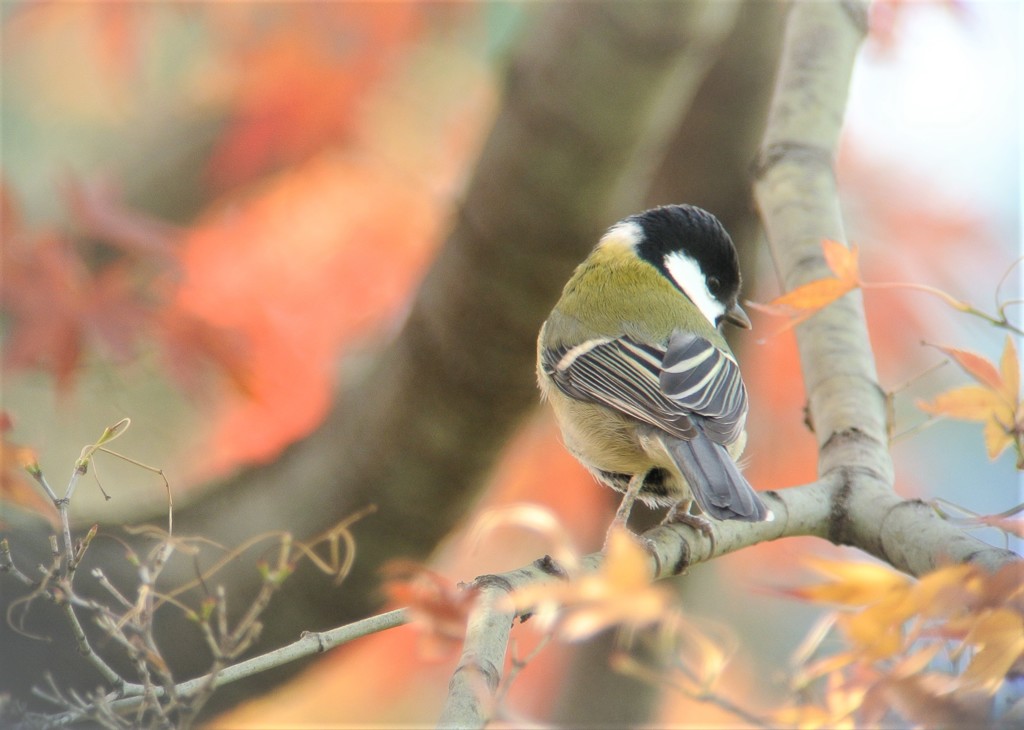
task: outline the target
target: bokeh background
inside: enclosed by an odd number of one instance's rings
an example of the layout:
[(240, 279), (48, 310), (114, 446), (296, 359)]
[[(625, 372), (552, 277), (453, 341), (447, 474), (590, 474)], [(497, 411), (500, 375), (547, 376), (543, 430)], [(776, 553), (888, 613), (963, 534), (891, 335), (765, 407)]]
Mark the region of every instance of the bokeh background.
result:
[[(419, 279), (442, 244), (501, 100), (507, 56), (537, 3), (119, 3), (5, 2), (2, 7), (2, 397), (10, 438), (35, 449), (52, 481), (70, 472), (81, 447), (122, 417), (133, 419), (117, 450), (164, 471), (181, 506), (240, 469), (269, 464), (322, 423), (350, 368), (399, 329)], [(871, 33), (856, 67), (838, 169), (850, 239), (860, 245), (867, 280), (929, 283), (987, 310), (1021, 296), (1022, 268), (1008, 271), (1021, 252), (1021, 7), (1015, 2), (875, 3)], [(897, 488), (903, 496), (938, 497), (985, 515), (1021, 501), (1012, 454), (988, 461), (979, 425), (944, 421), (926, 428), (915, 402), (966, 380), (926, 343), (969, 348), (996, 360), (1004, 334), (921, 293), (873, 290), (864, 296), (882, 386), (894, 392)], [(411, 626), (331, 653), (278, 692), (235, 709), (223, 726), (432, 722), (439, 710), (458, 647), (426, 647)], [(683, 606), (740, 647), (726, 678), (728, 690), (755, 707), (769, 705), (785, 693), (785, 662), (819, 612), (778, 592), (802, 579), (801, 555), (842, 550), (795, 538), (745, 551), (692, 570), (680, 587)], [(803, 394), (792, 337), (777, 320), (755, 314), (755, 331), (733, 338), (752, 397), (747, 474), (760, 489), (782, 488), (814, 479), (814, 441), (803, 422)], [(539, 409), (507, 446), (477, 509), (528, 500), (551, 508), (583, 551), (597, 548), (615, 502), (563, 452), (549, 417)], [(608, 681), (591, 670), (607, 642), (583, 648), (548, 646), (519, 675), (507, 704), (522, 718), (580, 719)], [(109, 501), (96, 489), (81, 489), (72, 513), (81, 524), (147, 519), (164, 508), (160, 479), (130, 464), (106, 458), (97, 468)], [(542, 536), (504, 527), (471, 549), (462, 530), (450, 535), (429, 563), (455, 580), (518, 567), (550, 549)], [(746, 297), (763, 303), (780, 293), (765, 245), (748, 253)], [(655, 712), (660, 721), (730, 722), (721, 712), (669, 694)], [(528, 625), (515, 629), (516, 652), (525, 656), (538, 639)], [(4, 512), (33, 507), (25, 491), (10, 485)], [(1002, 545), (1001, 533), (981, 531), (978, 536)]]

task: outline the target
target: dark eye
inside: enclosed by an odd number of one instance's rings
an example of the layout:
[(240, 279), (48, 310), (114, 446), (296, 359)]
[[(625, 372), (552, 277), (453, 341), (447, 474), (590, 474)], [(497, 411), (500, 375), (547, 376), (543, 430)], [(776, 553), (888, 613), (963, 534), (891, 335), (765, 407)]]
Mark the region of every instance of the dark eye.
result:
[(715, 276), (710, 276), (707, 280), (707, 284), (709, 291), (713, 294), (718, 294), (721, 288), (721, 282), (719, 278)]

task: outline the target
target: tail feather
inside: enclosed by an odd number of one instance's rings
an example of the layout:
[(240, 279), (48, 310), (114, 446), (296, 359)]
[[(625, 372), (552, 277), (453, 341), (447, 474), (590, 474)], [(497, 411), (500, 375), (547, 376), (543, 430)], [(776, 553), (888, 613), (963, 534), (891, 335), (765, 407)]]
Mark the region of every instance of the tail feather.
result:
[(688, 483), (695, 499), (704, 512), (719, 520), (763, 521), (772, 519), (772, 514), (749, 483), (742, 475), (734, 461), (723, 446), (699, 432), (695, 438), (687, 440), (679, 439), (665, 434), (659, 438), (672, 459)]

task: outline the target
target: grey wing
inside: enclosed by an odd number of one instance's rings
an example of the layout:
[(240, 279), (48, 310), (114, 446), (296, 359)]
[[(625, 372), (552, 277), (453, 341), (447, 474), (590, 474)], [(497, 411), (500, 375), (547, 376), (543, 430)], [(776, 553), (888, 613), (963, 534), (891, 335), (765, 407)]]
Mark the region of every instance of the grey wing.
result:
[(718, 443), (729, 444), (736, 440), (744, 429), (748, 408), (747, 394), (737, 363), (725, 352), (706, 339), (694, 334), (679, 331), (673, 334), (669, 341), (662, 363), (660, 382), (661, 389), (671, 399), (704, 419), (701, 424), (707, 436)]
[(572, 348), (547, 349), (542, 354), (542, 366), (558, 388), (568, 396), (606, 406), (663, 430), (676, 438), (690, 440), (698, 434), (692, 416), (699, 416), (701, 429), (713, 441), (726, 445), (736, 439), (743, 428), (747, 410), (746, 392), (736, 364), (729, 355), (706, 339), (693, 334), (678, 332), (671, 337), (666, 348), (636, 341), (627, 336), (594, 339)]

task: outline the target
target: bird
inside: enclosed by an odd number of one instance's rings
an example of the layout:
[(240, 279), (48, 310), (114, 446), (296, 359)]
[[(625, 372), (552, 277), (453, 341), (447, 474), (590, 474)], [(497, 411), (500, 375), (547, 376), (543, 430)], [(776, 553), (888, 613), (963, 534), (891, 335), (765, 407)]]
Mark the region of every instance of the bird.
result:
[(538, 335), (537, 376), (542, 398), (551, 405), (566, 449), (600, 481), (624, 495), (608, 533), (616, 526), (624, 527), (636, 498), (653, 507), (669, 507), (665, 522), (685, 522), (701, 530), (715, 545), (710, 519), (757, 522), (774, 517), (735, 463), (746, 446), (747, 393), (736, 359), (721, 332), (726, 322), (748, 330), (752, 323), (738, 302), (741, 278), (736, 248), (726, 229), (714, 215), (694, 205), (665, 205), (632, 215), (611, 226), (570, 278)]

